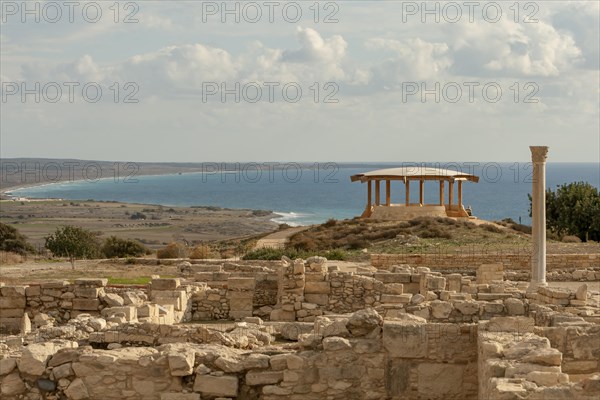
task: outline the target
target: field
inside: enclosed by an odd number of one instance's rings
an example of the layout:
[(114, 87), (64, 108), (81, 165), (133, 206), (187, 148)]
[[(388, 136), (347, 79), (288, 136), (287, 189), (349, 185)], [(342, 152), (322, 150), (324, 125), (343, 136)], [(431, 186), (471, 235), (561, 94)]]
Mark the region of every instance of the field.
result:
[(63, 225), (76, 225), (94, 231), (100, 232), (102, 237), (113, 235), (125, 238), (135, 239), (152, 249), (160, 248), (172, 241), (186, 242), (190, 244), (227, 240), (255, 236), (276, 230), (278, 225), (269, 220), (275, 216), (270, 211), (248, 210), (234, 210), (215, 207), (171, 207), (111, 202), (85, 201), (59, 201), (55, 200), (39, 201), (0, 201), (0, 221), (13, 226), (26, 236), (37, 249), (43, 249), (44, 237)]

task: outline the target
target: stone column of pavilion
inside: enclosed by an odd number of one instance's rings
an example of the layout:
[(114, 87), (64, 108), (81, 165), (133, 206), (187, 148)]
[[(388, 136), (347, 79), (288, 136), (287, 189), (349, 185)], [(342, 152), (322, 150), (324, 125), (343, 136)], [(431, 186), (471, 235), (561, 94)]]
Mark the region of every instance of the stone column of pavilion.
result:
[(533, 170), (532, 195), (532, 243), (533, 247), (531, 265), (531, 282), (528, 291), (536, 291), (539, 286), (546, 286), (546, 212), (545, 171), (548, 146), (529, 146), (532, 154)]

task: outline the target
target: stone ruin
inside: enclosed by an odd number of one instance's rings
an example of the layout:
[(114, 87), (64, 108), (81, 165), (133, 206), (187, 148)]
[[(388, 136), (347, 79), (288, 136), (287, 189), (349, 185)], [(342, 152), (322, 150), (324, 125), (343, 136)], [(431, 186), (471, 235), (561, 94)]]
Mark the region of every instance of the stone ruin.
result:
[[(75, 399), (189, 400), (210, 399), (309, 399), (504, 400), (597, 399), (600, 395), (600, 294), (583, 284), (576, 290), (540, 286), (536, 291), (527, 291), (527, 282), (505, 280), (503, 264), (483, 264), (471, 275), (403, 265), (391, 266), (385, 271), (362, 267), (356, 272), (343, 272), (322, 257), (303, 260), (191, 264), (187, 262), (180, 264), (181, 278), (155, 278), (148, 286), (112, 287), (103, 279), (80, 279), (19, 286), (0, 286), (0, 301), (0, 397), (4, 399)], [(584, 276), (600, 278), (600, 268), (590, 267)]]

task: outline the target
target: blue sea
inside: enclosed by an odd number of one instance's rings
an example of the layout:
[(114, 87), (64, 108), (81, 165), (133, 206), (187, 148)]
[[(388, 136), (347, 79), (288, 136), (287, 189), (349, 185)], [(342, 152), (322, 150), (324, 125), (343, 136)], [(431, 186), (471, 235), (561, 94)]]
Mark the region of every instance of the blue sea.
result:
[[(57, 198), (69, 200), (85, 200), (89, 199), (174, 206), (216, 206), (220, 207), (270, 210), (280, 215), (274, 221), (294, 225), (303, 225), (323, 222), (330, 218), (340, 219), (351, 218), (361, 214), (365, 207), (367, 196), (366, 184), (351, 182), (350, 175), (381, 168), (424, 165), (446, 168), (474, 174), (480, 177), (479, 183), (466, 182), (463, 186), (463, 205), (471, 207), (475, 216), (488, 220), (498, 220), (509, 217), (525, 224), (530, 224), (528, 193), (531, 193), (531, 163), (427, 163), (383, 164), (379, 163), (343, 164), (324, 163), (313, 165), (309, 168), (299, 168), (298, 164), (274, 163), (275, 167), (282, 166), (286, 168), (271, 168), (260, 171), (253, 167), (216, 172), (212, 169), (202, 172), (171, 175), (136, 176), (132, 179), (110, 178), (88, 181), (63, 182), (18, 189), (10, 193), (15, 196), (34, 198)], [(582, 180), (600, 188), (600, 166), (596, 163), (548, 163), (546, 186), (553, 189), (560, 184)], [(425, 202), (438, 203), (438, 182), (425, 182)], [(392, 203), (404, 203), (404, 185), (400, 182), (392, 182)], [(411, 186), (411, 202), (418, 202), (418, 184), (414, 181)], [(381, 193), (384, 200), (385, 184), (381, 186)], [(449, 190), (446, 185), (446, 199)]]

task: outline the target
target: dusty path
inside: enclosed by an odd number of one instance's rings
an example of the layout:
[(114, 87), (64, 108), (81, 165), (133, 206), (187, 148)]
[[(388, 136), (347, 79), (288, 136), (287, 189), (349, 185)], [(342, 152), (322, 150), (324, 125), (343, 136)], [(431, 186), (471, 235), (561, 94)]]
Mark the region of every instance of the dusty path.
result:
[(283, 230), (275, 232), (264, 237), (257, 242), (254, 249), (267, 248), (283, 248), (291, 236), (299, 232), (309, 229), (312, 226), (301, 226), (297, 227), (293, 227)]

